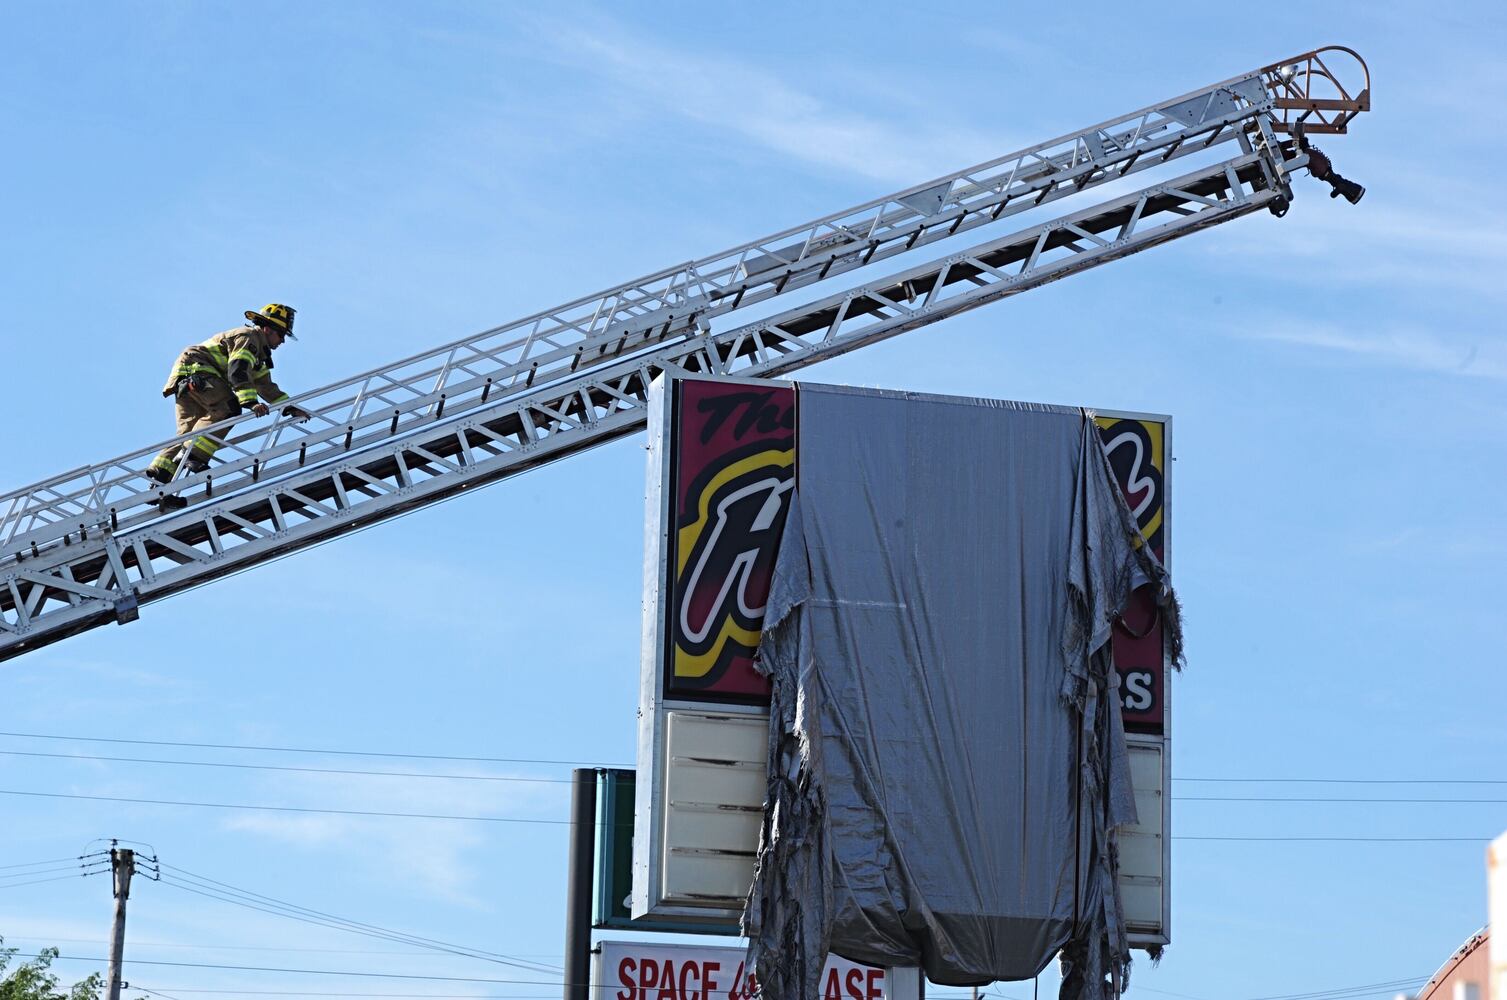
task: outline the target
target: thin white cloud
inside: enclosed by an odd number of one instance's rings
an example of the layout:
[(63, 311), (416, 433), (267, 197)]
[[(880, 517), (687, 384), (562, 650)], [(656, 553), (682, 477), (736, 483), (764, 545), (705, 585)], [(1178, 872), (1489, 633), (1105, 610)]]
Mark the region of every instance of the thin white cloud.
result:
[(1249, 273), (1255, 257), (1263, 274), (1328, 287), (1380, 289), (1392, 297), (1462, 292), (1496, 301), (1507, 297), (1507, 284), (1500, 280), (1507, 263), (1507, 214), (1479, 202), (1479, 194), (1445, 176), (1427, 177), (1417, 164), (1390, 162), (1368, 166), (1341, 164), (1341, 172), (1370, 186), (1366, 196), (1356, 207), (1329, 200), (1326, 187), (1301, 173), (1294, 181), (1296, 198), (1286, 218), (1270, 222), (1256, 239), (1245, 225), (1215, 233), (1207, 244), (1209, 253), (1219, 257), (1225, 269), (1233, 267)]
[(1377, 329), (1364, 332), (1301, 320), (1268, 323), (1237, 331), (1237, 335), (1245, 338), (1290, 344), (1340, 355), (1345, 355), (1416, 371), (1507, 381), (1507, 340), (1489, 333), (1467, 338), (1447, 337), (1431, 331), (1408, 328)]
[[(484, 903), (472, 893), (482, 861), (477, 855), (488, 842), (483, 824), (475, 822), (367, 816), (309, 815), (250, 812), (234, 814), (224, 824), (227, 829), (257, 835), (313, 853), (335, 848), (347, 856), (358, 854), (364, 864), (381, 868), (421, 892), (460, 906), (477, 907)], [(563, 816), (564, 784), (422, 779), (369, 776), (294, 774), (269, 780), (267, 801), (308, 808), (488, 817), (556, 818)], [(484, 775), (496, 773), (475, 769), (448, 769), (448, 773)]]
[(919, 182), (941, 172), (999, 154), (1000, 137), (926, 121), (894, 122), (832, 104), (789, 84), (771, 72), (727, 54), (669, 48), (617, 25), (593, 26), (561, 22), (539, 22), (539, 34), (560, 61), (601, 76), (665, 116), (732, 133), (783, 156), (889, 183)]
[(1386, 535), (1368, 535), (1351, 543), (1348, 551), (1360, 555), (1391, 555), (1395, 553), (1408, 552), (1420, 556), (1441, 556), (1453, 559), (1473, 559), (1507, 553), (1507, 531), (1498, 527), (1453, 523), (1443, 528), (1437, 523), (1425, 526), (1411, 526)]

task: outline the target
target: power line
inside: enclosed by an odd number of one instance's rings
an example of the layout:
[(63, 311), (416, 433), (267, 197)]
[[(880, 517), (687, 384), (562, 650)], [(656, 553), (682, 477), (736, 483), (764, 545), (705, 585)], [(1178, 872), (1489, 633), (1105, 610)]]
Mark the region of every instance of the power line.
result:
[(1275, 783), (1362, 784), (1444, 784), (1467, 785), (1507, 785), (1507, 779), (1420, 779), (1308, 777), (1263, 778), (1259, 777), (1209, 777), (1205, 776), (1189, 777), (1174, 776), (1173, 781), (1209, 783)]
[(428, 754), (273, 746), (163, 741), (12, 732), (0, 732), (1, 737), (175, 747), (346, 756), (455, 761), (481, 763), (534, 764), (580, 767), (625, 767), (626, 765), (573, 760), (540, 759)]
[(179, 999), (168, 994), (164, 993), (144, 987), (136, 986), (132, 986), (128, 988), (142, 992), (155, 996), (161, 997), (165, 1000), (177, 1000)]
[[(309, 969), (179, 962), (127, 959), (128, 964), (188, 968), (198, 968), (222, 970), (368, 978), (509, 985), (552, 986), (565, 986), (564, 981), (524, 980), (409, 974), (363, 971)], [(102, 963), (103, 959), (79, 956), (58, 955), (57, 960), (90, 963)], [(617, 983), (591, 984), (597, 990), (616, 990), (621, 988)], [(198, 991), (175, 988), (177, 992), (213, 992), (208, 990)], [(301, 991), (297, 991), (303, 995), (320, 995)], [(239, 993), (244, 991), (215, 991), (218, 992)], [(349, 994), (357, 996), (372, 996), (372, 994)], [(21, 957), (36, 958), (35, 954)]]
[(406, 1000), (503, 1000), (556, 1000), (558, 993), (540, 994), (495, 994), (381, 993), (327, 992), (300, 990), (243, 990), (171, 987), (176, 993), (230, 995), (269, 996), (305, 996), (355, 998), (402, 998)]
[(1411, 977), (1402, 979), (1315, 991), (1274, 995), (1250, 998), (1247, 1000), (1338, 1000), (1345, 997), (1356, 997), (1387, 994), (1399, 989), (1420, 985), (1427, 981), (1427, 977)]
[[(272, 967), (133, 959), (127, 959), (128, 964), (154, 966), (295, 974), (390, 979), (511, 985), (550, 986), (564, 986), (564, 981), (529, 980), (392, 973), (383, 972)], [(106, 959), (93, 957), (58, 955), (56, 960), (100, 964), (104, 964)], [(36, 958), (36, 955), (24, 955), (25, 958)]]
[(1507, 804), (1507, 799), (1457, 798), (1335, 797), (1227, 796), (1172, 796), (1172, 801), (1195, 802), (1314, 803), (1408, 804), (1472, 804)]
[[(291, 968), (141, 960), (131, 959), (130, 964), (172, 967), (369, 978), (537, 986), (563, 986), (564, 982), (555, 982), (374, 972)], [(1315, 991), (1253, 997), (1246, 1000), (1338, 1000), (1345, 997), (1358, 997), (1380, 992), (1421, 984), (1427, 981), (1426, 977), (1411, 977), (1402, 979)], [(175, 988), (176, 992), (267, 995), (305, 995), (367, 997), (389, 996), (415, 998), (426, 996), (447, 997), (452, 995), (428, 994), (398, 994), (332, 993), (220, 990)], [(102, 963), (104, 959), (59, 955), (57, 960), (93, 963)], [(618, 984), (592, 984), (598, 989), (618, 989)], [(509, 996), (506, 1000), (524, 1000)], [(27, 955), (22, 957), (33, 958), (37, 955)]]
[[(562, 969), (537, 962), (530, 962), (511, 955), (470, 948), (358, 921), (291, 903), (202, 876), (172, 865), (166, 865), (165, 882), (177, 888), (266, 912), (275, 913), (300, 921), (461, 956), (496, 962), (529, 971), (559, 973)], [(178, 880), (178, 876), (184, 876), (196, 882), (197, 886)], [(260, 904), (269, 904), (279, 909), (271, 910)]]
[(1389, 843), (1490, 843), (1493, 837), (1386, 837), (1352, 836), (1213, 836), (1175, 835), (1170, 839), (1178, 841), (1278, 842)]
[[(524, 776), (442, 774), (347, 768), (328, 768), (213, 761), (178, 760), (100, 755), (54, 753), (0, 749), (0, 755), (66, 760), (77, 760), (286, 772), (390, 777), (437, 780), (569, 784), (571, 779)], [(1368, 797), (1282, 797), (1173, 795), (1172, 801), (1345, 803), (1352, 802), (1370, 804), (1504, 804), (1507, 799)], [(1432, 782), (1410, 779), (1267, 779), (1173, 778), (1196, 782), (1367, 784), (1427, 784)], [(1507, 784), (1507, 781), (1483, 780), (1437, 782), (1443, 784)]]
[(486, 1000), (555, 1000), (559, 994), (495, 994), (381, 993), (327, 992), (300, 990), (241, 990), (171, 987), (176, 993), (264, 996), (307, 996), (353, 998), (405, 998), (409, 1000)]
[(74, 857), (53, 859), (42, 861), (5, 865), (0, 865), (0, 870), (37, 867), (46, 865), (59, 864), (66, 862), (81, 860), (83, 856), (76, 856)]
[(1, 755), (70, 760), (102, 761), (166, 765), (329, 774), (504, 782), (523, 782), (569, 784), (571, 779), (515, 776), (445, 774), (289, 766), (210, 761), (171, 760), (98, 755), (70, 754), (7, 750), (0, 750)]
[[(547, 765), (577, 767), (632, 768), (628, 765), (586, 761), (517, 757), (496, 757), (264, 745), (252, 745), (134, 739), (0, 731), (0, 737), (45, 740), (301, 754), (486, 763)], [(1255, 777), (1173, 776), (1173, 781), (1204, 783), (1275, 783), (1457, 785), (1507, 785), (1507, 779), (1290, 777)], [(271, 770), (301, 770), (270, 765), (250, 765), (219, 762), (165, 761), (147, 759), (0, 750), (0, 754), (44, 757), (51, 756), (92, 760), (232, 767), (259, 767)], [(566, 782), (570, 779), (521, 778), (466, 775), (433, 775), (439, 777), (473, 780), (524, 780)], [(403, 772), (376, 772), (329, 769), (329, 773), (376, 774), (398, 776), (431, 777)]]
[(0, 794), (35, 797), (205, 808), (233, 809), (393, 818), (407, 818), (549, 825), (570, 825), (570, 821), (539, 818), (493, 817), (441, 814), (410, 813), (370, 810), (348, 810), (324, 808), (148, 799), (110, 796), (0, 789)]
[[(291, 946), (259, 946), (216, 944), (194, 944), (165, 942), (141, 941), (133, 938), (131, 943), (133, 948), (152, 948), (223, 951), (237, 951), (241, 950), (317, 954), (410, 956), (414, 957), (432, 957), (430, 951), (412, 950), (346, 949), (314, 948)], [(45, 938), (14, 935), (7, 935), (5, 940), (44, 942), (48, 944), (99, 944), (98, 938), (80, 939), (50, 936)], [(558, 966), (545, 966), (552, 971), (560, 971)], [(528, 961), (530, 956), (513, 956)], [(561, 957), (556, 955), (548, 955), (549, 959)]]
[[(400, 937), (363, 932), (335, 923), (303, 917), (278, 909), (257, 905), (209, 890), (198, 888), (167, 878), (162, 881), (164, 885), (204, 897), (241, 906), (248, 909), (331, 929), (342, 930), (383, 940), (402, 941)], [(430, 950), (443, 952), (469, 958), (483, 958), (481, 956), (458, 950), (429, 946)], [(529, 971), (559, 971), (553, 970), (534, 969), (529, 966), (507, 962), (499, 962), (499, 964), (510, 965)]]
[[(247, 990), (171, 987), (175, 993), (263, 996), (300, 996), (354, 998), (392, 998), (406, 1000), (555, 1000), (559, 994), (488, 994), (392, 993), (334, 992), (299, 990)], [(938, 992), (929, 990), (926, 996), (941, 998), (945, 1000), (958, 1000), (971, 994), (964, 992)], [(988, 992), (988, 996), (1000, 997), (1011, 1000), (1008, 994)], [(141, 989), (150, 993), (157, 992), (132, 985), (131, 989)], [(612, 984), (614, 989), (620, 989), (619, 984)], [(648, 992), (658, 992), (652, 988)]]
[[(0, 882), (6, 879), (23, 878), (39, 875), (44, 875), (67, 871), (73, 871), (90, 867), (92, 865), (74, 864), (72, 865), (64, 865), (56, 867), (39, 869), (31, 871), (16, 872), (6, 875), (0, 875)], [(100, 864), (96, 862), (91, 864)]]
[(452, 953), (466, 952), (468, 956), (489, 956), (494, 959), (503, 959), (511, 965), (519, 962), (536, 967), (534, 971), (551, 971), (556, 974), (561, 968), (541, 962), (531, 962), (516, 955), (508, 955), (474, 947), (465, 947), (446, 941), (384, 927), (320, 910), (316, 910), (249, 890), (192, 872), (175, 864), (164, 864), (169, 875), (183, 875), (205, 886), (214, 886), (218, 892), (229, 892), (260, 901), (341, 923), (360, 930), (364, 934), (370, 932), (401, 938), (402, 943), (430, 949), (437, 947)]
[(91, 872), (83, 872), (76, 875), (63, 875), (23, 882), (0, 885), (0, 890), (5, 890), (75, 878), (83, 877), (95, 873)]
[[(454, 814), (411, 813), (371, 810), (352, 810), (255, 804), (218, 803), (180, 800), (166, 800), (0, 789), (0, 794), (36, 797), (204, 808), (339, 815), (386, 818), (400, 818), (540, 825), (570, 826), (571, 820), (536, 818), (475, 816)], [(1338, 836), (1334, 837), (1232, 837), (1172, 835), (1171, 840), (1238, 841), (1391, 842), (1490, 842), (1491, 837), (1420, 837), (1394, 838)]]

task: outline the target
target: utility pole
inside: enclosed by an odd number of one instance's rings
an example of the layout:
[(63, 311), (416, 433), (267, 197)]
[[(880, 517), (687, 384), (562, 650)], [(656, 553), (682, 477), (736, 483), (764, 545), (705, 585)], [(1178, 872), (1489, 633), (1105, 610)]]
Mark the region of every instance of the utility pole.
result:
[(127, 900), (129, 896), (130, 881), (135, 871), (134, 851), (130, 849), (117, 849), (113, 840), (110, 852), (115, 902), (108, 976), (107, 1000), (119, 1000), (123, 984), (121, 979)]

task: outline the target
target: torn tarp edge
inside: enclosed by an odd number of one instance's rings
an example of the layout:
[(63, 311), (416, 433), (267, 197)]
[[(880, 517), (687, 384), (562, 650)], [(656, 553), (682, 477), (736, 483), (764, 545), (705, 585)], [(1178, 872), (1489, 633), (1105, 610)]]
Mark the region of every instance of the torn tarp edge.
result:
[(809, 662), (787, 669), (809, 646), (799, 635), (806, 624), (800, 610), (811, 596), (808, 554), (801, 521), (799, 491), (793, 491), (776, 564), (805, 567), (806, 571), (777, 576), (768, 599), (756, 668), (771, 680), (771, 743), (767, 791), (754, 877), (742, 916), (742, 934), (749, 940), (748, 966), (757, 971), (761, 992), (778, 997), (815, 996), (830, 943), (832, 882), (825, 795), (820, 782), (818, 716), (803, 702)]

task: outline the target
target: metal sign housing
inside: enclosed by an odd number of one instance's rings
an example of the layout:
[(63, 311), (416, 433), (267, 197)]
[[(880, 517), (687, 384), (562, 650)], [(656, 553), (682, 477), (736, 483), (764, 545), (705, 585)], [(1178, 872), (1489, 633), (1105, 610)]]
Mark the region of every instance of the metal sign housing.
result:
[[(736, 929), (752, 877), (763, 798), (767, 750), (767, 697), (748, 682), (773, 560), (788, 503), (788, 474), (794, 462), (795, 385), (750, 380), (698, 378), (656, 381), (650, 392), (643, 643), (631, 906), (633, 918), (690, 919)], [(1160, 625), (1149, 601), (1127, 608), (1113, 640), (1140, 822), (1121, 830), (1121, 891), (1133, 946), (1156, 948), (1170, 942), (1170, 781), (1168, 669)], [(1094, 411), (1110, 463), (1152, 550), (1165, 561), (1170, 554), (1170, 417), (1119, 411)], [(713, 634), (728, 640), (720, 655), (709, 654)]]

